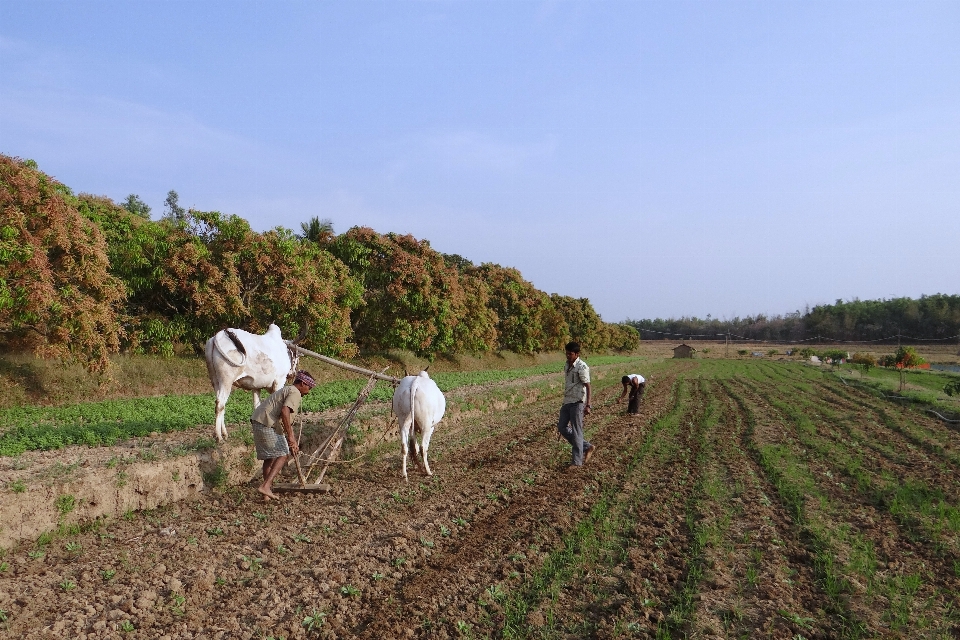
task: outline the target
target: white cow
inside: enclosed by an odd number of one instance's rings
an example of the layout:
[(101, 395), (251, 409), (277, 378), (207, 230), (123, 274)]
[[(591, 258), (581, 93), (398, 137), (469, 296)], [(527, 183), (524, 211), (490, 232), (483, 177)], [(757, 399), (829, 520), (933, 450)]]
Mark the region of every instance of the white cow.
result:
[(407, 457), (411, 440), (415, 451), (415, 456), (421, 452), (416, 437), (417, 432), (421, 433), (423, 468), (427, 475), (432, 475), (427, 458), (429, 443), (435, 426), (443, 417), (445, 410), (445, 397), (425, 370), (416, 376), (407, 376), (402, 379), (393, 396), (393, 410), (399, 420), (401, 446), (403, 457), (403, 477), (407, 481)]
[[(216, 395), (215, 435), (218, 441), (223, 441), (227, 434), (225, 426), (225, 407), (233, 387), (253, 391), (254, 409), (260, 404), (259, 390), (266, 389), (270, 394), (281, 387), (289, 376), (295, 373), (299, 357), (298, 352), (283, 340), (278, 326), (271, 324), (265, 334), (259, 335), (238, 329), (224, 329), (208, 340), (205, 346), (205, 357), (208, 373)], [(295, 344), (303, 338), (302, 334), (291, 344)]]

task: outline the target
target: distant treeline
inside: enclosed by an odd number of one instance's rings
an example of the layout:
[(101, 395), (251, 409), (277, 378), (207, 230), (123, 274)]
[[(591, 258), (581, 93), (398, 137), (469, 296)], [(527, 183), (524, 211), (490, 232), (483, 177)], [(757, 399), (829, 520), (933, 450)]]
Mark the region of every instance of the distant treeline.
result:
[(104, 370), (110, 352), (171, 354), (180, 345), (199, 351), (207, 338), (226, 326), (261, 332), (275, 322), (290, 338), (307, 329), (304, 346), (336, 357), (404, 348), (421, 356), (501, 350), (525, 353), (559, 349), (572, 338), (591, 351), (635, 349), (640, 335), (629, 325), (604, 323), (587, 299), (546, 293), (533, 286), (515, 269), (439, 253), (425, 240), (358, 227), (336, 236), (331, 225), (315, 219), (303, 224), (303, 235), (280, 227), (259, 234), (240, 216), (181, 209), (172, 190), (167, 199), (168, 214), (158, 221), (150, 220), (148, 207), (134, 194), (121, 207), (109, 198), (75, 193), (38, 169), (36, 163), (0, 155), (0, 350), (11, 351), (30, 349), (42, 356), (80, 357), (94, 370)]
[(835, 304), (820, 305), (808, 310), (780, 316), (760, 315), (729, 320), (690, 318), (643, 320), (629, 320), (628, 324), (639, 330), (643, 339), (669, 338), (722, 339), (724, 335), (752, 340), (795, 342), (816, 340), (855, 341), (877, 341), (887, 339), (895, 344), (901, 335), (902, 341), (946, 339), (960, 334), (960, 295), (922, 295), (918, 300), (904, 297), (887, 300), (856, 301), (847, 302), (838, 299)]

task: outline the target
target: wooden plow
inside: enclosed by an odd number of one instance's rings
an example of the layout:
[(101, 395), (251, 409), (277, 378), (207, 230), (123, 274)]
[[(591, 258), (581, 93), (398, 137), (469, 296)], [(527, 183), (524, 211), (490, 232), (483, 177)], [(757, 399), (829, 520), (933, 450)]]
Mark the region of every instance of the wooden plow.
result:
[[(300, 483), (274, 483), (273, 491), (309, 493), (326, 492), (331, 491), (331, 486), (322, 482), (330, 465), (336, 461), (351, 421), (373, 390), (378, 380), (390, 381), (395, 387), (401, 379), (385, 375), (386, 368), (379, 373), (342, 362), (302, 348), (287, 341), (290, 347), (296, 349), (300, 354), (309, 356), (350, 371), (368, 376), (368, 380), (355, 401), (339, 424), (319, 448), (309, 455), (309, 466), (304, 474), (298, 455), (294, 457)], [(322, 462), (317, 478), (313, 482), (309, 480), (314, 469)]]

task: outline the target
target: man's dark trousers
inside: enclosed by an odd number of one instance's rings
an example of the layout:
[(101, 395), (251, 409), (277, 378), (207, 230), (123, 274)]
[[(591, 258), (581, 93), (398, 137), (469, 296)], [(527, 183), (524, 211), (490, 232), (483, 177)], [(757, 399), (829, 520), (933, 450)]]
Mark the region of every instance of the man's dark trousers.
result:
[(558, 432), (572, 445), (572, 465), (581, 466), (584, 461), (584, 451), (590, 448), (591, 444), (583, 439), (583, 429), (584, 403), (580, 402), (562, 404), (558, 425)]

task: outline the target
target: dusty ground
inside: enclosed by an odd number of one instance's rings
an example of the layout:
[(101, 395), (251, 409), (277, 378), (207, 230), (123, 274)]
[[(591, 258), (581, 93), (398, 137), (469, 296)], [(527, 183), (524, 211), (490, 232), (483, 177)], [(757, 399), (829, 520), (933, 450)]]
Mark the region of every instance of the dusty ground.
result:
[[(217, 490), (160, 509), (136, 513), (45, 544), (24, 544), (6, 553), (0, 573), (0, 633), (12, 638), (201, 638), (712, 637), (741, 638), (954, 637), (960, 560), (948, 510), (957, 507), (960, 436), (941, 423), (828, 380), (811, 379), (797, 367), (744, 362), (742, 371), (711, 370), (708, 362), (653, 362), (643, 371), (651, 380), (640, 416), (628, 416), (610, 401), (619, 393), (617, 366), (597, 368), (595, 412), (588, 420), (588, 435), (600, 448), (589, 464), (577, 473), (564, 473), (569, 449), (554, 438), (558, 380), (547, 377), (488, 391), (484, 402), (459, 405), (457, 417), (440, 425), (431, 448), (432, 479), (413, 472), (409, 483), (401, 482), (395, 442), (332, 473), (333, 495), (287, 497), (281, 504), (263, 504), (249, 485)], [(941, 516), (911, 509), (896, 501), (898, 483), (940, 488)], [(811, 483), (800, 502), (793, 501), (772, 454), (802, 461)], [(852, 562), (869, 546), (869, 567)]]

